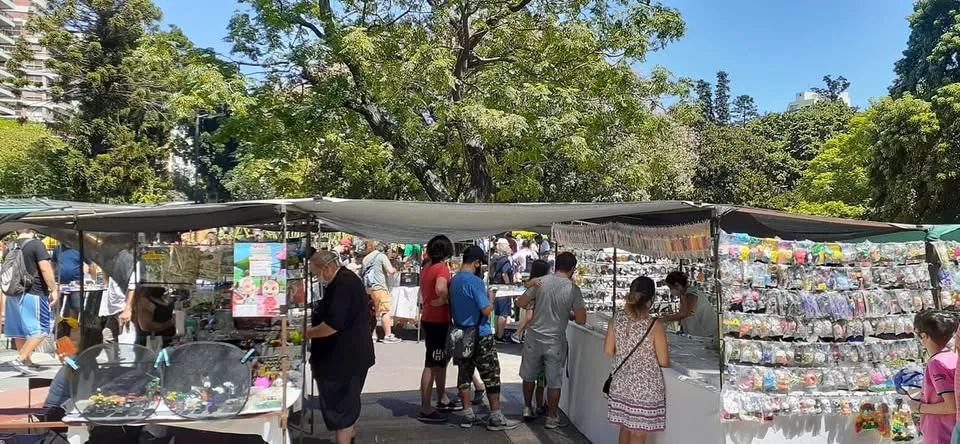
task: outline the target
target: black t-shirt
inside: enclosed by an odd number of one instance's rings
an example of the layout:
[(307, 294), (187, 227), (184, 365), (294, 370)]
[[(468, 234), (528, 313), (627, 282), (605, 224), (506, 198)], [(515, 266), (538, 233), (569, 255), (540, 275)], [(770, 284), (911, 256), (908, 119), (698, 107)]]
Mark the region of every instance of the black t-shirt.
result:
[(319, 378), (337, 378), (355, 375), (373, 366), (375, 362), (374, 348), (371, 339), (369, 304), (369, 297), (359, 276), (344, 268), (340, 268), (333, 280), (325, 288), (323, 299), (315, 303), (312, 315), (312, 325), (316, 326), (325, 323), (338, 332), (326, 338), (315, 338), (311, 340), (311, 353), (310, 362), (314, 367), (313, 374)]
[(44, 245), (41, 241), (35, 239), (23, 240), (22, 239), (15, 242), (22, 246), (24, 262), (27, 274), (33, 277), (33, 284), (27, 293), (45, 295), (49, 294), (49, 290), (44, 279), (41, 276), (38, 263), (41, 261), (49, 261), (51, 258)]

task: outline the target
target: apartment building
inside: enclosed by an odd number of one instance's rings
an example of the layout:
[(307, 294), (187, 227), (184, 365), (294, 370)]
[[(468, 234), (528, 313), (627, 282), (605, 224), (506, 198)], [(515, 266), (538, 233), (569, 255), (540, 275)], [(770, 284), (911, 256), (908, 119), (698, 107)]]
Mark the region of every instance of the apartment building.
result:
[[(797, 93), (794, 100), (788, 104), (787, 111), (795, 111), (812, 105), (818, 102), (826, 99), (818, 93), (811, 91), (804, 91), (806, 92)], [(839, 100), (849, 106), (851, 102), (848, 92), (844, 91), (839, 96)]]
[(13, 76), (6, 68), (5, 63), (11, 58), (20, 37), (25, 36), (34, 55), (33, 60), (25, 62), (22, 68), (26, 73), (29, 84), (23, 88), (19, 98), (12, 85), (0, 83), (0, 118), (9, 119), (25, 118), (32, 121), (49, 122), (54, 120), (57, 114), (67, 112), (70, 107), (55, 103), (49, 89), (56, 75), (45, 67), (45, 61), (48, 57), (46, 50), (38, 44), (38, 39), (26, 33), (26, 23), (32, 15), (45, 13), (47, 6), (47, 0), (0, 0), (0, 78), (9, 78)]

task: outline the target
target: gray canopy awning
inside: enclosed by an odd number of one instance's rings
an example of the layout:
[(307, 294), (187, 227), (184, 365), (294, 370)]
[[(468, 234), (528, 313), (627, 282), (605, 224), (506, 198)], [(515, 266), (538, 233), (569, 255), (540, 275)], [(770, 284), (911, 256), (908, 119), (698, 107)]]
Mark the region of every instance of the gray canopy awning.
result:
[(680, 201), (662, 201), (607, 203), (539, 203), (483, 204), (413, 201), (359, 200), (328, 198), (308, 198), (205, 204), (179, 204), (119, 209), (115, 208), (33, 213), (9, 223), (0, 223), (0, 229), (24, 224), (58, 230), (128, 233), (176, 232), (228, 226), (277, 224), (285, 212), (289, 221), (303, 221), (308, 214), (317, 218), (322, 229), (342, 231), (368, 238), (394, 242), (424, 242), (441, 233), (455, 240), (470, 240), (512, 230), (526, 230), (548, 233), (552, 224), (576, 222), (595, 223), (617, 222), (635, 225), (678, 225), (720, 217), (721, 228), (728, 232), (743, 232), (757, 236), (799, 240), (806, 239), (817, 241), (844, 240), (899, 232), (923, 228), (876, 222), (809, 216), (761, 209)]

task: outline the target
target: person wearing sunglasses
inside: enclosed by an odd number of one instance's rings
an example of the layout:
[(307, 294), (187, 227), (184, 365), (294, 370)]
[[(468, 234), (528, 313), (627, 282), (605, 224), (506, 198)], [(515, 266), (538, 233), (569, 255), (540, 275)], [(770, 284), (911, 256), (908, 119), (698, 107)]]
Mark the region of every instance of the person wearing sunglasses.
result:
[(943, 443), (950, 442), (957, 422), (954, 385), (957, 362), (957, 354), (947, 345), (957, 330), (958, 322), (954, 314), (939, 310), (922, 310), (914, 318), (914, 329), (917, 338), (927, 352), (929, 358), (925, 367), (920, 402), (911, 401), (910, 406), (914, 413), (921, 414), (920, 429), (926, 444)]

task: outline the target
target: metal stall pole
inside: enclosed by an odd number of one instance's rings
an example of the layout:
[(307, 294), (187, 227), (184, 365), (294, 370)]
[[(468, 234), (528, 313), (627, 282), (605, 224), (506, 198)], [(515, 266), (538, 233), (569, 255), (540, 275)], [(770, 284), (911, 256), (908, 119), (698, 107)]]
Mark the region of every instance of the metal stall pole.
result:
[[(280, 418), (280, 426), (282, 435), (281, 440), (281, 444), (286, 444), (288, 431), (287, 423), (288, 415), (287, 399), (289, 362), (286, 345), (288, 337), (288, 324), (287, 313), (290, 301), (287, 301), (287, 306), (281, 316), (281, 374), (283, 379), (283, 383)], [(281, 205), (282, 224), (281, 231), (281, 246), (284, 250), (284, 257), (286, 258), (287, 240), (287, 213), (285, 205)], [(283, 266), (286, 267), (286, 259)]]
[[(421, 340), (422, 318), (423, 310), (422, 295), (418, 289), (417, 308), (417, 317), (416, 321), (417, 327), (417, 344), (420, 344)], [(424, 268), (423, 261), (423, 254), (421, 253), (420, 261), (420, 265), (418, 273), (418, 282), (422, 277), (422, 273)], [(423, 252), (425, 252), (427, 248), (423, 248)]]
[[(80, 278), (80, 288), (79, 286), (81, 305), (80, 310), (77, 315), (78, 326), (80, 342), (77, 346), (77, 350), (83, 351), (81, 348), (84, 344), (83, 311), (84, 313), (87, 303), (87, 296), (85, 292), (85, 278)], [(78, 248), (79, 254), (81, 258), (81, 273), (82, 271), (82, 265), (85, 257), (84, 236), (83, 230), (77, 230), (79, 243)], [(75, 227), (77, 220), (75, 217)]]
[[(302, 361), (301, 376), (301, 404), (302, 408), (300, 416), (300, 438), (299, 443), (303, 444), (305, 431), (305, 414), (303, 406), (306, 406), (307, 395), (306, 386), (308, 382), (306, 375), (307, 367), (307, 347), (310, 341), (303, 338), (301, 346)], [(312, 282), (310, 268), (310, 257), (307, 257), (303, 265), (304, 298), (302, 332), (306, 332), (308, 325), (308, 308), (312, 308)], [(312, 244), (311, 230), (313, 218), (311, 214), (307, 219), (306, 241), (304, 251), (308, 251)], [(314, 414), (314, 410), (310, 408), (310, 429), (309, 434), (313, 436)], [(314, 386), (311, 378), (309, 382), (310, 390), (312, 396)]]
[(943, 303), (941, 297), (942, 286), (940, 280), (939, 273), (942, 268), (942, 261), (933, 242), (928, 239), (924, 235), (925, 253), (925, 257), (928, 264), (928, 271), (930, 275), (931, 290), (934, 298), (934, 305), (937, 310), (942, 310)]
[[(712, 256), (711, 260), (713, 264), (714, 293), (716, 300), (718, 331), (717, 339), (719, 347), (719, 369), (721, 376), (724, 374), (724, 358), (723, 342), (720, 338), (723, 330), (722, 291), (720, 280), (719, 261), (720, 225), (720, 217), (715, 206), (712, 210), (712, 216), (710, 222), (710, 233), (713, 241)], [(723, 387), (723, 377), (721, 377), (719, 382), (721, 390)]]
[(615, 246), (613, 249), (613, 277), (612, 312), (613, 317), (616, 315), (617, 307), (616, 303), (617, 297), (618, 266), (617, 264), (618, 260), (617, 255), (617, 249)]

